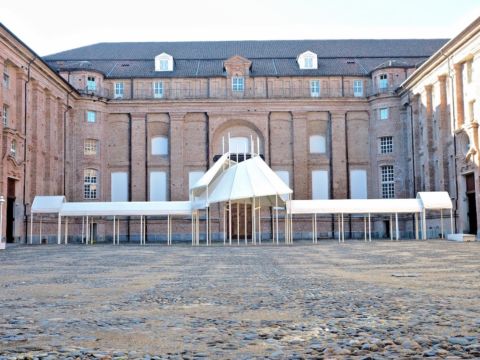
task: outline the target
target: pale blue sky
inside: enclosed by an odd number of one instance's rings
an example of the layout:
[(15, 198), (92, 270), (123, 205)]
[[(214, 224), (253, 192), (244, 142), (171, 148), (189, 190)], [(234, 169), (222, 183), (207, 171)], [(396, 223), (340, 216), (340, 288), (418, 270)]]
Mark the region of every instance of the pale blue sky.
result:
[(44, 55), (81, 46), (104, 41), (164, 41), (270, 39), (324, 39), (357, 38), (450, 38), (480, 15), (480, 1), (476, 0), (316, 0), (245, 0), (241, 1), (219, 0), (136, 0), (132, 1), (118, 0), (84, 0), (80, 1), (60, 0), (26, 0), (20, 1), (3, 1), (0, 5), (0, 21), (40, 55)]

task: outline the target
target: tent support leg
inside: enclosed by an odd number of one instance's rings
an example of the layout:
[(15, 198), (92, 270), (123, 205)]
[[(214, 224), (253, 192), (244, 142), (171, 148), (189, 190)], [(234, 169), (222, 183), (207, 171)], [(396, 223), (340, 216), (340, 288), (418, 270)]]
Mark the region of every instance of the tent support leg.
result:
[(390, 236), (390, 240), (393, 241), (393, 221), (391, 213), (390, 216), (389, 228)]
[(422, 223), (423, 229), (423, 239), (426, 240), (427, 240), (427, 236), (426, 231), (427, 231), (426, 222), (426, 212), (424, 208), (423, 213), (423, 225)]
[(228, 214), (229, 238), (229, 245), (232, 245), (232, 212), (232, 208), (231, 201), (229, 201), (228, 204)]
[(341, 225), (340, 214), (338, 214), (338, 241), (340, 244), (341, 240)]
[(116, 243), (116, 218), (117, 217), (113, 216), (113, 233), (112, 242), (114, 246)]
[(223, 207), (223, 234), (224, 246), (226, 243), (226, 205), (224, 202)]
[(367, 242), (367, 218), (368, 217), (364, 216), (364, 241)]
[(65, 241), (64, 239), (65, 244), (68, 244), (68, 217), (65, 217)]
[(57, 242), (59, 246), (61, 243), (61, 217), (59, 214), (58, 219), (58, 227)]
[(399, 226), (398, 217), (398, 213), (395, 214), (396, 230), (396, 241), (399, 241)]
[(452, 235), (455, 231), (454, 229), (453, 216), (453, 209), (450, 209), (450, 228)]
[(444, 239), (444, 233), (443, 218), (443, 211), (444, 210), (440, 209), (440, 213), (441, 227), (441, 238)]
[(261, 212), (260, 199), (259, 199), (258, 216), (258, 221), (259, 237), (259, 245), (261, 245), (262, 241), (262, 237), (261, 220)]
[(369, 238), (369, 242), (371, 242), (371, 215), (369, 212), (368, 217), (368, 224)]
[(244, 236), (245, 244), (246, 246), (248, 242), (247, 237), (247, 231), (247, 204), (245, 201), (244, 208)]
[[(40, 236), (40, 245), (42, 242), (42, 228), (43, 216), (40, 216), (40, 232), (39, 230)], [(47, 241), (48, 243), (48, 240)]]
[(256, 225), (255, 210), (255, 198), (253, 198), (252, 211), (252, 244), (255, 245), (256, 245), (256, 232), (255, 234), (256, 229)]
[(32, 246), (33, 242), (33, 214), (31, 211), (31, 216), (30, 231), (30, 243)]
[(239, 245), (240, 239), (240, 235), (239, 231), (240, 227), (239, 222), (240, 222), (239, 205), (238, 201), (236, 205), (237, 209), (236, 213), (237, 212), (236, 216), (237, 220), (237, 245)]
[(416, 213), (414, 214), (415, 220), (415, 239), (418, 240), (419, 240), (419, 226), (418, 217), (418, 213)]

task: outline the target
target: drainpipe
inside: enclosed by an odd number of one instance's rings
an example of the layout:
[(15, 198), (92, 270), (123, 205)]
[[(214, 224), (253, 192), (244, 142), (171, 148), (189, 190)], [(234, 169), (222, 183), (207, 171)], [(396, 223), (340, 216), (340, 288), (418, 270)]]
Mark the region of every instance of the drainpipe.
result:
[(205, 133), (206, 141), (206, 148), (207, 166), (206, 171), (207, 169), (207, 172), (210, 167), (210, 148), (209, 129), (209, 116), (207, 112), (205, 112), (206, 120), (206, 135)]
[[(329, 191), (330, 197), (334, 198), (333, 197), (333, 171), (332, 150), (332, 116), (330, 111), (328, 114), (328, 140), (329, 162)], [(335, 224), (335, 220), (334, 215), (331, 215), (331, 227), (332, 237), (334, 237)]]
[[(130, 112), (128, 115), (129, 122), (128, 123), (128, 202), (132, 201), (132, 117)], [(127, 219), (127, 228), (128, 242), (130, 242), (130, 216), (128, 216)]]
[[(268, 127), (268, 163), (270, 167), (272, 166), (271, 161), (271, 113), (269, 113), (268, 116), (267, 129)], [(269, 207), (270, 213), (270, 233), (273, 239), (273, 237), (274, 231), (273, 233), (274, 228), (273, 217), (273, 207)]]
[[(148, 158), (148, 147), (150, 140), (149, 142), (148, 131), (148, 127), (147, 114), (145, 114), (145, 140), (146, 138), (145, 145), (145, 177), (145, 201), (149, 201), (149, 189)], [(145, 243), (147, 239), (148, 229), (147, 216), (144, 217), (145, 235)]]
[(66, 136), (67, 114), (72, 108), (69, 104), (70, 95), (75, 90), (72, 90), (67, 93), (67, 95), (66, 110), (64, 111), (63, 122), (63, 193), (65, 197), (66, 195), (66, 150), (67, 138)]
[(27, 165), (27, 150), (28, 146), (27, 125), (28, 98), (27, 94), (28, 84), (31, 78), (31, 66), (33, 62), (38, 58), (35, 56), (27, 63), (27, 79), (24, 85), (24, 130), (25, 138), (24, 142), (23, 171), (23, 199), (24, 215), (25, 219), (24, 224), (25, 244), (28, 242), (28, 218), (27, 214), (26, 191), (26, 185), (27, 171), (26, 173)]
[[(347, 185), (346, 183), (347, 191), (347, 199), (350, 199), (351, 195), (350, 190), (350, 181), (349, 162), (348, 141), (348, 128), (347, 113), (345, 113), (344, 123), (345, 127), (345, 131), (344, 135), (345, 139), (345, 145), (346, 167), (346, 179)], [(352, 236), (352, 224), (351, 215), (349, 215), (349, 237), (351, 240)]]

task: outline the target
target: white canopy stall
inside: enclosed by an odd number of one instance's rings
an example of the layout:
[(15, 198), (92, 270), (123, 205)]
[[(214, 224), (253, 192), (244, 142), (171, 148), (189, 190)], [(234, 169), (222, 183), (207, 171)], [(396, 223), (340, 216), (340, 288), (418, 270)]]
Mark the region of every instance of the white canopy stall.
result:
[[(86, 243), (91, 243), (90, 238), (90, 230), (89, 217), (100, 216), (113, 216), (113, 244), (119, 244), (119, 221), (115, 221), (117, 216), (140, 216), (140, 243), (145, 244), (146, 237), (144, 216), (167, 216), (167, 242), (171, 246), (171, 230), (172, 232), (171, 219), (172, 216), (191, 216), (192, 213), (190, 201), (153, 201), (151, 202), (80, 202), (64, 203), (60, 210), (59, 215), (58, 240), (60, 244), (61, 236), (61, 217), (79, 217), (86, 218)], [(65, 243), (67, 243), (68, 231), (68, 222), (66, 218), (65, 227)], [(82, 220), (82, 242), (84, 235), (84, 224)]]
[[(195, 201), (198, 197), (204, 199), (204, 206), (207, 207), (214, 203), (224, 203), (228, 208), (229, 243), (232, 244), (232, 204), (237, 206), (237, 229), (239, 225), (239, 206), (244, 205), (245, 225), (245, 243), (247, 240), (246, 236), (247, 218), (247, 205), (252, 205), (252, 242), (256, 244), (256, 229), (259, 233), (259, 240), (261, 244), (261, 221), (260, 214), (261, 206), (272, 206), (276, 213), (273, 240), (278, 242), (278, 207), (290, 198), (292, 191), (267, 165), (259, 155), (239, 163), (228, 163), (227, 167), (223, 166), (229, 158), (229, 152), (221, 157), (225, 160), (216, 168), (215, 176), (211, 176), (210, 171), (194, 186), (191, 193), (193, 202), (198, 206), (203, 206)], [(289, 242), (291, 232), (287, 215), (286, 218), (286, 242)], [(224, 244), (226, 240), (226, 232), (227, 224), (226, 215), (227, 211), (224, 207)], [(201, 189), (206, 188), (208, 192), (205, 196)], [(237, 242), (239, 242), (239, 231), (237, 231)], [(198, 233), (195, 237), (198, 245)]]
[[(31, 207), (30, 232), (30, 244), (33, 244), (33, 226), (34, 214), (58, 214), (62, 206), (66, 201), (65, 196), (35, 196), (33, 203)], [(42, 217), (40, 217), (40, 227), (39, 231), (40, 243), (42, 239)]]
[(442, 238), (444, 238), (443, 210), (450, 210), (450, 227), (451, 233), (454, 233), (453, 216), (453, 205), (450, 197), (448, 192), (439, 191), (437, 192), (417, 192), (417, 199), (421, 202), (422, 206), (422, 238), (427, 239), (426, 212), (428, 210), (435, 210), (440, 211), (440, 215), (441, 229)]
[[(333, 214), (338, 215), (339, 238), (339, 242), (343, 242), (345, 238), (344, 235), (344, 214), (365, 214), (365, 241), (367, 241), (367, 216), (368, 218), (368, 240), (371, 241), (371, 214), (395, 214), (396, 239), (399, 240), (398, 213), (408, 213), (415, 214), (416, 218), (418, 213), (422, 212), (421, 202), (416, 199), (341, 199), (337, 200), (293, 200), (286, 204), (290, 207), (289, 212), (292, 214), (313, 214), (312, 230), (313, 242), (316, 242), (317, 226), (316, 214)], [(416, 238), (418, 238), (418, 225), (417, 227)], [(390, 231), (392, 237), (394, 232)]]

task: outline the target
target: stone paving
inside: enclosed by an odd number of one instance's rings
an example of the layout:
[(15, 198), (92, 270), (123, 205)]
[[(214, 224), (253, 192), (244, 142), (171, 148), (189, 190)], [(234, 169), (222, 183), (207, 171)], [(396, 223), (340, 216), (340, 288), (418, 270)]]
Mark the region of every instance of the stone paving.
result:
[(0, 253), (0, 359), (132, 359), (253, 359), (312, 359), (457, 358), (480, 358), (480, 243), (456, 243), (437, 240), (365, 243), (349, 240), (344, 244), (324, 240), (316, 245), (305, 243), (289, 246), (191, 247), (187, 246), (69, 245), (13, 246)]

